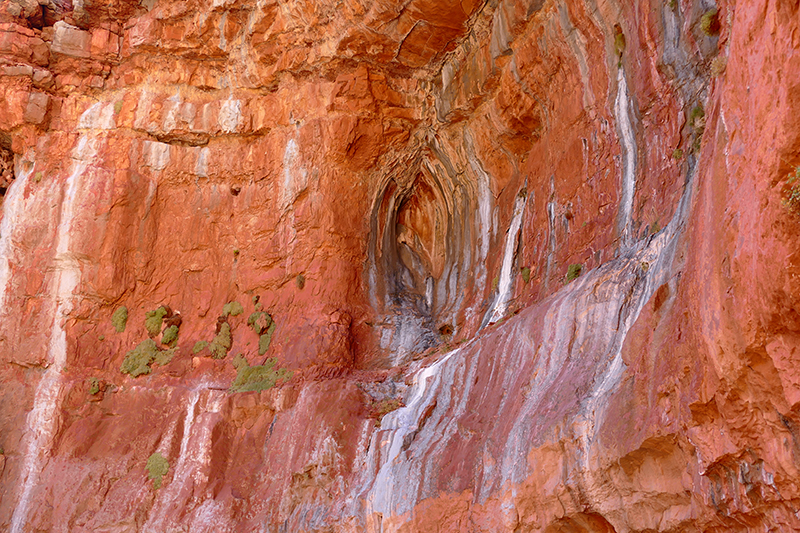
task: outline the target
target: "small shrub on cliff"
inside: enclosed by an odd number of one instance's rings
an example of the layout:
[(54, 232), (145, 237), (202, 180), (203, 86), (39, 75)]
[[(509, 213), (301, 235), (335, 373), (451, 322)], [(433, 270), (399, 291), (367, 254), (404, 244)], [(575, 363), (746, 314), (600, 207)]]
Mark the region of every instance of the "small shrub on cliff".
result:
[(157, 336), (161, 331), (163, 320), (167, 313), (166, 307), (161, 306), (158, 309), (146, 312), (145, 319), (145, 326), (150, 336), (153, 337)]
[(368, 408), (369, 416), (376, 419), (376, 427), (381, 427), (381, 421), (385, 415), (405, 406), (401, 400), (394, 398), (390, 398), (373, 402)]
[(688, 121), (690, 126), (694, 131), (695, 134), (692, 148), (695, 153), (700, 151), (702, 138), (706, 124), (706, 118), (704, 110), (702, 106), (698, 104), (690, 112)]
[(200, 341), (196, 342), (192, 350), (193, 354), (197, 354), (207, 347), (209, 343), (206, 341)]
[(167, 328), (164, 332), (162, 337), (161, 344), (173, 347), (178, 340), (179, 330), (178, 326), (172, 325)]
[(148, 459), (147, 464), (148, 476), (154, 483), (154, 489), (159, 489), (162, 483), (162, 479), (167, 473), (169, 469), (169, 464), (166, 458), (162, 456), (159, 452), (154, 452)]
[(716, 8), (712, 8), (703, 14), (700, 20), (700, 27), (703, 33), (708, 36), (713, 36), (718, 34), (720, 30), (720, 24), (718, 15), (718, 11)]
[(616, 24), (615, 29), (615, 42), (614, 40), (615, 48), (615, 53), (618, 58), (621, 58), (625, 50), (626, 46), (626, 39), (624, 34), (620, 26)]
[(273, 321), (268, 328), (266, 333), (260, 335), (259, 340), (259, 355), (264, 355), (269, 348), (273, 334), (276, 328), (276, 323)]
[(790, 211), (796, 214), (800, 214), (800, 165), (795, 170), (794, 174), (790, 173), (787, 180), (788, 189), (783, 202), (785, 207)]
[(223, 317), (232, 316), (237, 316), (243, 313), (244, 309), (242, 305), (237, 301), (233, 301), (224, 305), (222, 315)]
[(268, 313), (261, 311), (257, 311), (248, 316), (247, 325), (253, 329), (256, 334), (260, 335), (268, 329), (273, 322), (272, 317)]
[(279, 382), (285, 382), (292, 378), (293, 373), (289, 370), (285, 368), (277, 368), (277, 360), (273, 358), (268, 359), (262, 366), (250, 366), (246, 359), (237, 357), (236, 361), (237, 365), (237, 375), (229, 390), (234, 393), (243, 392), (258, 392), (270, 389)]
[(154, 359), (154, 363), (160, 366), (164, 366), (170, 363), (176, 354), (179, 347), (176, 346), (166, 350), (161, 350), (156, 354)]
[(566, 283), (569, 283), (574, 280), (578, 278), (582, 273), (583, 265), (578, 263), (579, 264), (571, 264), (569, 265), (566, 277)]
[(100, 391), (100, 382), (98, 378), (89, 378), (89, 388), (88, 393), (91, 395), (95, 395), (99, 393)]
[(700, 133), (704, 130), (706, 122), (705, 121), (705, 114), (704, 110), (702, 106), (698, 104), (692, 110), (689, 115), (689, 123), (692, 128)]
[(249, 364), (246, 358), (240, 353), (233, 358), (232, 365), (233, 365), (235, 369), (239, 370), (240, 368), (249, 366)]
[(662, 229), (658, 220), (655, 220), (651, 226), (650, 231), (651, 235), (657, 233)]
[(117, 332), (121, 333), (125, 331), (128, 317), (128, 309), (124, 306), (120, 306), (113, 314), (111, 320), (112, 324)]
[(727, 67), (727, 58), (724, 56), (716, 56), (712, 61), (710, 67), (710, 72), (713, 77), (718, 77), (722, 75), (725, 71)]
[(121, 372), (136, 377), (151, 373), (151, 364), (154, 363), (163, 366), (169, 363), (177, 352), (178, 348), (174, 347), (166, 350), (159, 350), (154, 340), (148, 338), (143, 341), (132, 350), (127, 353), (120, 368)]
[(127, 353), (120, 368), (121, 372), (131, 375), (133, 377), (137, 377), (144, 374), (149, 374), (151, 371), (150, 364), (154, 361), (158, 351), (156, 344), (152, 339), (146, 339), (133, 349)]
[(530, 282), (531, 269), (528, 267), (523, 267), (520, 271), (524, 281), (526, 284)]
[(206, 341), (200, 341), (196, 342), (192, 350), (193, 354), (197, 354), (207, 347), (209, 343)]
[(213, 358), (218, 359), (222, 359), (226, 357), (228, 352), (232, 345), (232, 338), (230, 326), (226, 321), (220, 326), (220, 331), (211, 342), (208, 346), (209, 349)]
[(304, 288), (306, 280), (305, 276), (303, 274), (299, 274), (296, 278), (296, 286), (301, 290)]
[(250, 315), (247, 322), (248, 326), (252, 327), (255, 333), (259, 335), (259, 354), (261, 355), (265, 354), (269, 347), (276, 327), (276, 324), (272, 318), (268, 313), (261, 311), (256, 311)]

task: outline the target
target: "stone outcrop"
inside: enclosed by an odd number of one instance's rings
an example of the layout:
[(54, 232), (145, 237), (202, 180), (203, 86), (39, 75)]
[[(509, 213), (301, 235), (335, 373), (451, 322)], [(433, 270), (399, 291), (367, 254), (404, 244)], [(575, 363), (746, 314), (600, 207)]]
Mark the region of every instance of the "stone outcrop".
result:
[(800, 8), (796, 1), (386, 0), (306, 1), (2, 0), (0, 8), (0, 188), (3, 194), (0, 237), (0, 530), (26, 531), (367, 531), (787, 531), (800, 529), (800, 356), (798, 218), (790, 176), (800, 167)]

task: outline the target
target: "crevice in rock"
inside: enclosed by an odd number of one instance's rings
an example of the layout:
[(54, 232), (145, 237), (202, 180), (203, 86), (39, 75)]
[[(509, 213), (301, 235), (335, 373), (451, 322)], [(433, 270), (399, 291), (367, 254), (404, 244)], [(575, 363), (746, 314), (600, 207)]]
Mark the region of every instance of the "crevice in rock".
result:
[(186, 132), (170, 132), (163, 134), (153, 134), (152, 137), (159, 142), (176, 146), (195, 147), (207, 146), (210, 139), (210, 135), (200, 133)]
[(11, 149), (11, 139), (7, 134), (0, 133), (0, 196), (5, 196), (7, 190), (10, 185), (15, 179), (14, 164), (14, 155)]

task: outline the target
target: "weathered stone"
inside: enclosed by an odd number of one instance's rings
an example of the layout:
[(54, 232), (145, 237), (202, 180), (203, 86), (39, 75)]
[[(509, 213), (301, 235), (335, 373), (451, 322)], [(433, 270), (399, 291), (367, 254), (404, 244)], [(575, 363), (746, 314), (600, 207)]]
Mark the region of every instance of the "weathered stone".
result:
[(91, 33), (70, 25), (63, 21), (59, 21), (54, 25), (55, 31), (51, 48), (53, 53), (60, 53), (69, 56), (82, 58), (86, 58), (90, 57), (90, 50), (92, 38)]
[(43, 124), (48, 111), (49, 97), (47, 94), (38, 92), (31, 92), (29, 98), (24, 117), (25, 121), (30, 123), (39, 125)]

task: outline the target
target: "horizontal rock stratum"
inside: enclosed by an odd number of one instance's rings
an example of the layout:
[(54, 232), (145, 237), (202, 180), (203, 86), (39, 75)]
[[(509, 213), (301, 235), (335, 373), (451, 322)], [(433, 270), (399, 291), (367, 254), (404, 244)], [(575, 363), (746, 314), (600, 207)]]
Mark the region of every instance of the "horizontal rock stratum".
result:
[(796, 0), (608, 0), (174, 0), (1, 0), (0, 16), (0, 531), (26, 532), (756, 532), (800, 530), (800, 6)]

